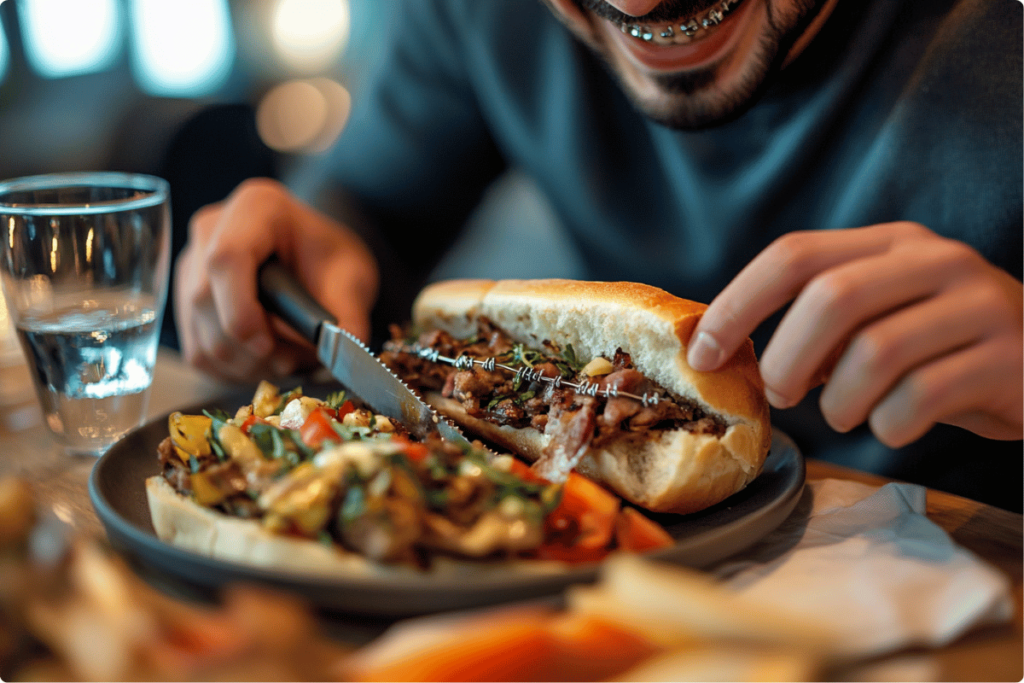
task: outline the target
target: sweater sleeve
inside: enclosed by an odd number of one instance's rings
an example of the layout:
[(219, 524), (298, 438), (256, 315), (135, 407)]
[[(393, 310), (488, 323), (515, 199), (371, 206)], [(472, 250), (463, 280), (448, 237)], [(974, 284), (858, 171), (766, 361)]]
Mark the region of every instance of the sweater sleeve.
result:
[(487, 129), (471, 84), (471, 62), (464, 58), (466, 25), (445, 0), (389, 0), (382, 11), (388, 12), (388, 23), (376, 38), (383, 42), (380, 58), (355, 94), (351, 116), (338, 142), (330, 150), (302, 167), (288, 182), (302, 200), (348, 224), (362, 235), (376, 255), (382, 274), (381, 292), (374, 316), (374, 342), (382, 342), (388, 322), (400, 322), (408, 317), (412, 299), (429, 273), (454, 240), (489, 184), (505, 169), (505, 163)]

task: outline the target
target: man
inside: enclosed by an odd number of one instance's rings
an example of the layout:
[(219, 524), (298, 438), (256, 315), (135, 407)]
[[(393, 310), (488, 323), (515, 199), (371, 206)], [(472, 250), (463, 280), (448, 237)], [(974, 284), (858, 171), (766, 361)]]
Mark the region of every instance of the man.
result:
[(396, 8), (383, 59), (337, 146), (303, 185), (302, 201), (271, 180), (245, 182), (224, 202), (197, 212), (176, 273), (176, 311), (184, 356), (198, 367), (231, 378), (290, 372), (311, 355), (261, 311), (255, 297), (254, 268), (276, 251), (347, 329), (363, 337), (407, 316), (409, 299), (453, 238), (489, 183), (508, 166), (524, 169), (546, 194), (585, 262), (587, 278), (645, 281), (684, 297), (713, 302), (690, 342), (689, 361), (700, 370), (713, 370), (750, 334), (755, 338), (774, 419), (808, 454), (923, 482), (1020, 510), (1022, 413), (1022, 313), (1021, 5), (1010, 0), (545, 0), (408, 0)]

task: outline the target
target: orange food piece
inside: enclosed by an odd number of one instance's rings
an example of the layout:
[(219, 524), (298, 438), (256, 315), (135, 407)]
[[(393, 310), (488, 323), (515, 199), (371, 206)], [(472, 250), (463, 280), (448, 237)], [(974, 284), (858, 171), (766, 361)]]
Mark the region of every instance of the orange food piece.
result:
[(675, 541), (664, 528), (632, 507), (625, 507), (620, 511), (615, 523), (615, 535), (617, 547), (624, 550), (634, 552), (643, 552), (672, 546)]
[(256, 424), (267, 424), (266, 420), (257, 416), (254, 414), (250, 414), (243, 422), (240, 428), (244, 434), (248, 435), (252, 426)]
[(562, 497), (558, 507), (549, 515), (548, 522), (555, 527), (556, 532), (565, 529), (567, 525), (575, 525), (579, 532), (571, 544), (581, 549), (595, 550), (608, 547), (613, 537), (615, 520), (619, 512), (620, 502), (618, 498), (596, 483), (574, 472), (570, 472), (562, 491)]
[(325, 408), (317, 408), (310, 414), (300, 428), (300, 437), (304, 443), (313, 448), (318, 448), (324, 440), (341, 441), (341, 437), (334, 431), (332, 424), (334, 420)]
[(536, 473), (531, 467), (522, 461), (516, 458), (512, 458), (512, 463), (510, 471), (521, 479), (527, 482), (546, 484), (551, 482)]
[(355, 407), (351, 400), (346, 400), (341, 406), (336, 409), (336, 417), (340, 422), (346, 415), (355, 411)]
[(429, 455), (430, 451), (425, 444), (417, 442), (413, 442), (403, 437), (392, 437), (392, 443), (399, 447), (401, 452), (407, 456), (412, 462), (417, 463), (422, 461)]
[(660, 651), (658, 647), (640, 635), (597, 617), (557, 613), (552, 610), (530, 607), (510, 607), (461, 618), (442, 617), (426, 620), (371, 645), (348, 674), (355, 680), (395, 681), (586, 681), (606, 679), (625, 672), (646, 658)]

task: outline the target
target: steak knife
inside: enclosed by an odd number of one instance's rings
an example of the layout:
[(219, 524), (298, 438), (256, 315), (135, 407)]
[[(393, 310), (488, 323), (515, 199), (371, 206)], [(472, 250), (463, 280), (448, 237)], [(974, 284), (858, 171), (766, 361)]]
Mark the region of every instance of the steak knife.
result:
[(440, 416), (388, 368), (357, 338), (336, 324), (336, 319), (314, 299), (276, 257), (271, 257), (261, 267), (258, 274), (259, 300), (268, 311), (278, 316), (317, 347), (317, 358), (343, 386), (379, 414), (401, 421), (412, 434), (422, 439), (435, 432), (451, 442), (468, 447), (469, 442), (459, 429)]

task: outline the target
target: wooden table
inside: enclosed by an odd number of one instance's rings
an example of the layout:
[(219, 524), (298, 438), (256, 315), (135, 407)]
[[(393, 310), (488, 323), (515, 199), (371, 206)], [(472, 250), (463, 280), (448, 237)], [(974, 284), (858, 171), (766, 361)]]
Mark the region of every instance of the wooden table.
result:
[[(927, 493), (926, 513), (929, 518), (943, 529), (960, 545), (970, 550), (1005, 574), (1012, 582), (1015, 612), (1012, 624), (978, 630), (969, 634), (949, 646), (933, 652), (940, 665), (942, 681), (1019, 681), (1024, 679), (1024, 628), (1022, 624), (1022, 602), (1024, 598), (1024, 551), (1022, 547), (1024, 520), (1021, 515), (930, 488)], [(807, 479), (845, 479), (880, 486), (893, 481), (887, 478), (816, 460), (807, 460)]]
[[(940, 663), (940, 680), (1021, 680), (1024, 676), (1024, 629), (1022, 625), (1022, 538), (1024, 531), (1022, 516), (950, 494), (929, 489), (927, 497), (927, 516), (949, 533), (954, 540), (1003, 572), (1011, 580), (1017, 610), (1011, 624), (976, 630), (949, 646), (926, 653)], [(32, 481), (43, 505), (67, 523), (86, 533), (102, 534), (102, 528), (88, 499), (87, 482), (94, 459), (68, 456), (51, 439), (43, 424), (24, 365), (0, 367), (0, 476), (19, 475)], [(160, 351), (149, 409), (150, 417), (225, 394), (231, 387), (211, 380), (188, 367), (171, 351)], [(808, 479), (838, 478), (880, 485), (891, 480), (815, 460), (807, 462)]]

